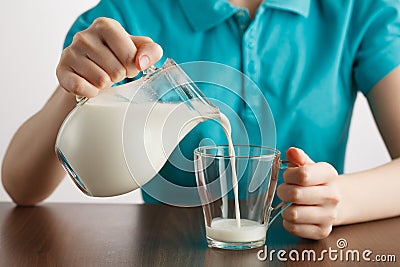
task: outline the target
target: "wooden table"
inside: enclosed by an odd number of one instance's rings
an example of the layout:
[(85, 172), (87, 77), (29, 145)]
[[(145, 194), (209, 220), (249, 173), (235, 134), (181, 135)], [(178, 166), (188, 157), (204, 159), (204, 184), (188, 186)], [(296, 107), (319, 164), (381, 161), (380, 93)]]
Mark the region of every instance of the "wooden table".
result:
[[(267, 257), (257, 249), (242, 251), (231, 251), (207, 248), (201, 208), (178, 208), (165, 205), (79, 204), (45, 204), (34, 207), (16, 207), (10, 203), (0, 203), (0, 266), (165, 266), (331, 266), (335, 265), (348, 266), (400, 266), (400, 218), (396, 218), (335, 228), (330, 237), (321, 241), (312, 241), (294, 237), (284, 231), (279, 220), (274, 223), (269, 230), (267, 244)], [(372, 261), (366, 262), (361, 257), (360, 262), (355, 261), (358, 249), (360, 257), (366, 249), (373, 251), (369, 256)], [(318, 260), (323, 250), (328, 251), (323, 254), (323, 261), (313, 262), (311, 251), (315, 251)], [(396, 262), (372, 262), (377, 254), (389, 261), (393, 261), (396, 256)], [(345, 239), (347, 247), (340, 249), (345, 242), (339, 239)], [(344, 261), (347, 252), (349, 262)], [(332, 260), (328, 254), (330, 249), (332, 254)], [(340, 251), (344, 257), (340, 260)], [(312, 259), (305, 262), (301, 259)], [(272, 254), (272, 261), (268, 258)], [(334, 255), (338, 257), (335, 262)]]

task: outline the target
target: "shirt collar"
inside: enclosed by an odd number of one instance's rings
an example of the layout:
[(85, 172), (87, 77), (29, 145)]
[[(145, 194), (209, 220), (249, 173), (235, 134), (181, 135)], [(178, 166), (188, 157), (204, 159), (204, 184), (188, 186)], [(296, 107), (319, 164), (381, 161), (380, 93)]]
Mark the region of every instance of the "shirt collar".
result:
[(303, 16), (304, 17), (308, 17), (309, 13), (310, 5), (310, 0), (265, 0), (263, 4), (267, 7), (269, 7), (283, 10), (296, 13)]
[[(179, 0), (187, 19), (195, 31), (205, 31), (221, 23), (241, 9), (231, 5), (228, 0)], [(310, 5), (310, 0), (264, 0), (263, 5), (269, 8), (274, 8), (296, 13), (305, 17), (308, 16)]]

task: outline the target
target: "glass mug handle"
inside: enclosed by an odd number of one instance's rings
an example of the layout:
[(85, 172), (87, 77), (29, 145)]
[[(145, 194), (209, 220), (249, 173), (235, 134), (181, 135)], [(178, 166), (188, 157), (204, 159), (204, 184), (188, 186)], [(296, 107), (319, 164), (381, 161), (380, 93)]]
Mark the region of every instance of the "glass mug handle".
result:
[[(274, 207), (270, 207), (270, 219), (268, 223), (268, 228), (278, 217), (278, 216), (292, 204), (291, 202), (283, 202), (283, 201), (278, 204), (278, 205)], [(284, 160), (280, 160), (280, 165), (279, 170), (285, 170), (289, 167), (293, 166), (295, 167), (299, 167), (299, 165), (294, 163), (290, 161)]]

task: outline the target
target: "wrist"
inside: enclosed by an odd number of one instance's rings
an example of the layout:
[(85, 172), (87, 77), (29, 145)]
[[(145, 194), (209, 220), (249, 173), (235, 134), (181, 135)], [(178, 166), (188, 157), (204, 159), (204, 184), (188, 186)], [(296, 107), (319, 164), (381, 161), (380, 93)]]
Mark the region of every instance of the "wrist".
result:
[(349, 203), (347, 195), (348, 197), (349, 193), (351, 196), (351, 191), (350, 193), (348, 189), (352, 187), (348, 184), (351, 179), (349, 175), (341, 174), (343, 175), (338, 175), (337, 180), (336, 182), (338, 187), (340, 198), (340, 200), (337, 207), (337, 215), (333, 223), (333, 226), (337, 226), (347, 224), (349, 223), (349, 216), (351, 212), (351, 203)]

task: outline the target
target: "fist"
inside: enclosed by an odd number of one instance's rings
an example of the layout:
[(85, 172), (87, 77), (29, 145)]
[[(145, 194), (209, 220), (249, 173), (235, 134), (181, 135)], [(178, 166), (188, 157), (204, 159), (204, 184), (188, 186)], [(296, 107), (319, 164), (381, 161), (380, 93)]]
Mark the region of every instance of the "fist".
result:
[(118, 82), (127, 77), (133, 77), (137, 75), (139, 71), (147, 68), (159, 60), (162, 56), (162, 48), (148, 37), (129, 35), (117, 21), (107, 18), (98, 18), (86, 30), (76, 33), (70, 46), (64, 49), (59, 62), (56, 72), (59, 83), (62, 88), (73, 94), (80, 96), (93, 97), (97, 94), (99, 89), (108, 88), (114, 83)]
[(327, 163), (323, 162), (314, 163), (302, 150), (295, 148), (288, 148), (286, 155), (287, 160), (299, 166), (286, 169), (283, 175), (284, 183), (279, 186), (277, 192), (278, 197), (283, 201), (293, 203), (282, 213), (283, 221), (283, 225), (288, 232), (301, 237), (313, 239), (322, 239), (328, 236), (332, 230), (332, 227), (337, 216), (337, 207), (340, 200), (340, 195), (336, 182), (338, 174), (334, 167)]

